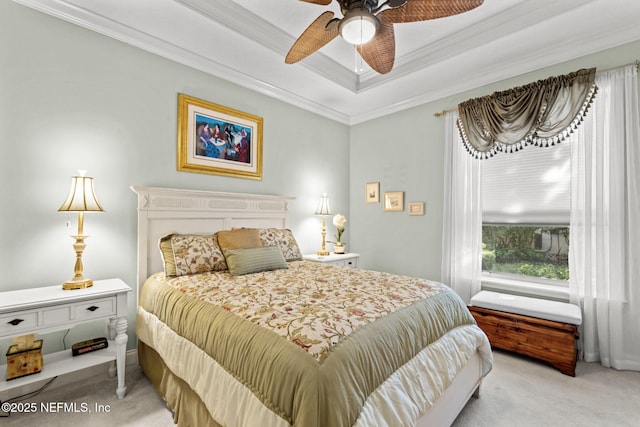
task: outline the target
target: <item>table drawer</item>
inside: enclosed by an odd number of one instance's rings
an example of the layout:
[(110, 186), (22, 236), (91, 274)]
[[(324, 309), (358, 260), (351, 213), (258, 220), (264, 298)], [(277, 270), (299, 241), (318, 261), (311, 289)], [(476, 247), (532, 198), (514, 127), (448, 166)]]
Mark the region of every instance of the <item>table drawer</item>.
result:
[(68, 305), (54, 306), (50, 308), (44, 308), (42, 312), (43, 314), (43, 325), (50, 326), (67, 323), (71, 319), (72, 307), (69, 303)]
[(0, 317), (0, 336), (8, 336), (19, 335), (21, 332), (30, 330), (36, 328), (38, 324), (38, 311), (26, 311), (22, 312), (18, 312)]
[(333, 265), (353, 268), (357, 268), (357, 260), (353, 259), (346, 259), (348, 260), (344, 260), (331, 262)]
[(74, 306), (75, 320), (82, 320), (99, 319), (116, 315), (116, 297), (109, 297), (111, 298), (106, 298), (78, 304)]

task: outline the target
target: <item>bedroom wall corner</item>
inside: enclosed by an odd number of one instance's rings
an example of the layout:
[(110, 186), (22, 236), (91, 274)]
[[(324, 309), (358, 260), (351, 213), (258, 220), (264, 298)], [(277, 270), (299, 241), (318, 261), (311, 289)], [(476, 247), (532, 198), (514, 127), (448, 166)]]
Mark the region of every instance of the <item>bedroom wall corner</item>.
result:
[[(353, 251), (361, 254), (360, 265), (364, 268), (438, 280), (440, 273), (440, 248), (442, 216), (442, 190), (444, 149), (441, 142), (444, 138), (444, 131), (440, 121), (429, 112), (434, 106), (419, 107), (352, 126), (350, 140), (351, 176), (350, 180)], [(402, 212), (384, 212), (384, 192), (404, 191), (404, 206)], [(367, 182), (380, 182), (380, 203), (365, 203), (365, 187)], [(408, 215), (408, 202), (425, 202), (425, 214), (416, 216)]]
[[(95, 280), (118, 276), (134, 288), (129, 301), (129, 349), (135, 348), (136, 242), (136, 196), (128, 187), (138, 185), (292, 196), (296, 198), (289, 207), (289, 223), (304, 252), (317, 252), (320, 242), (320, 220), (313, 215), (321, 192), (329, 192), (333, 208), (349, 215), (349, 191), (348, 126), (241, 87), (7, 0), (0, 0), (0, 148), (0, 193), (4, 202), (0, 214), (0, 232), (4, 238), (0, 246), (1, 291), (59, 284), (73, 276), (74, 255), (70, 235), (75, 233), (76, 215), (56, 212), (69, 191), (70, 177), (85, 168), (94, 179), (96, 193), (106, 212), (85, 215), (85, 234), (89, 235), (84, 256), (85, 275)], [(263, 117), (264, 121), (263, 180), (254, 180), (181, 172), (177, 172), (177, 93), (183, 93)], [(65, 342), (70, 343), (104, 334), (103, 324), (73, 328)], [(45, 339), (45, 353), (59, 349), (64, 331)], [(1, 359), (8, 343), (0, 342)]]
[[(599, 70), (611, 69), (635, 62), (639, 59), (640, 40), (513, 77), (437, 100), (394, 114), (352, 126), (350, 140), (351, 240), (353, 244), (350, 249), (361, 254), (360, 265), (367, 268), (440, 280), (442, 244), (442, 219), (444, 174), (444, 117), (434, 117), (435, 113), (455, 108), (460, 102), (511, 88), (556, 75), (565, 74), (583, 68), (595, 67)], [(382, 202), (375, 204), (365, 204), (365, 186), (366, 182), (380, 182), (381, 197), (386, 191), (404, 191), (404, 212), (384, 212)], [(426, 202), (424, 216), (409, 216), (407, 212), (407, 202)]]

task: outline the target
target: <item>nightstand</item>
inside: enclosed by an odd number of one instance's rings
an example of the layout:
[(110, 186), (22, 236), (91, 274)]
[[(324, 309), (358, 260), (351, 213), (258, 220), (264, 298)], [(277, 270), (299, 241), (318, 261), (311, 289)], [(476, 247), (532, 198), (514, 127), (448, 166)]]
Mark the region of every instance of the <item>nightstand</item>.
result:
[(109, 369), (109, 374), (114, 377), (117, 371), (117, 384), (116, 393), (119, 398), (123, 398), (126, 392), (125, 377), (125, 361), (127, 340), (127, 298), (131, 288), (120, 279), (97, 280), (92, 287), (78, 290), (63, 290), (61, 285), (4, 292), (0, 292), (0, 339), (4, 339), (32, 333), (42, 334), (71, 328), (79, 324), (104, 319), (107, 323), (108, 348), (73, 357), (70, 349), (44, 355), (43, 370), (39, 373), (9, 380), (5, 380), (6, 365), (0, 366), (0, 392), (15, 388), (107, 362), (113, 362)]
[(305, 260), (324, 263), (340, 266), (344, 266), (354, 268), (358, 268), (359, 259), (360, 255), (356, 253), (336, 254), (330, 252), (330, 255), (324, 256), (319, 256), (316, 254), (312, 254), (304, 255), (303, 257)]

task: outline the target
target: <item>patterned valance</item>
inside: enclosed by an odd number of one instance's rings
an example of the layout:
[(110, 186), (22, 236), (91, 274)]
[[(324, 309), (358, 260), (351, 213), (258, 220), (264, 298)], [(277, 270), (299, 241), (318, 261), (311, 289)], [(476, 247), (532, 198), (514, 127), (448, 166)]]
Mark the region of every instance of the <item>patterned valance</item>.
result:
[(553, 77), (523, 86), (496, 93), (485, 97), (471, 99), (458, 105), (459, 116), (457, 124), (464, 144), (471, 155), (480, 159), (491, 157), (499, 152), (514, 152), (528, 145), (547, 146), (560, 142), (570, 135), (582, 121), (596, 93), (595, 76), (596, 68), (578, 70), (566, 75)]

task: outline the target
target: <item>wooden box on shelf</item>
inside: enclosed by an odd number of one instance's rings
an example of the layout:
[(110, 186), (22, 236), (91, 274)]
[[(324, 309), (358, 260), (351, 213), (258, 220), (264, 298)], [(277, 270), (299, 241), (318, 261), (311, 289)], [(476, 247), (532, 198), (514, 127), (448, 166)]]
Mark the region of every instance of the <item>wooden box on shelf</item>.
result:
[(18, 346), (14, 344), (9, 347), (6, 354), (7, 362), (7, 369), (6, 376), (7, 380), (10, 380), (33, 374), (40, 373), (43, 367), (42, 340), (34, 340), (34, 347), (30, 349), (20, 350)]

